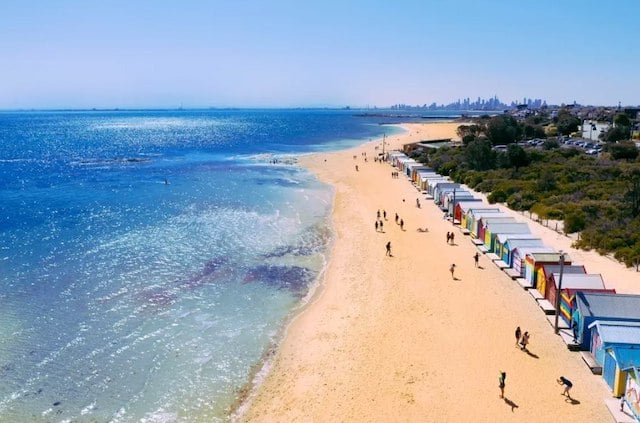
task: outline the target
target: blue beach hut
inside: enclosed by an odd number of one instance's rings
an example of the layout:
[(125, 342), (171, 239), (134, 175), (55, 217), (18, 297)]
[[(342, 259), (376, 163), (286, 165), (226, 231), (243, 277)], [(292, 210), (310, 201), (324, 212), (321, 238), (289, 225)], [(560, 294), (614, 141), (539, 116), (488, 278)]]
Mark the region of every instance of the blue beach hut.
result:
[(591, 333), (589, 327), (595, 320), (617, 321), (636, 322), (640, 322), (640, 295), (576, 292), (576, 307), (572, 315), (572, 319), (577, 342), (583, 350), (588, 350), (591, 344)]

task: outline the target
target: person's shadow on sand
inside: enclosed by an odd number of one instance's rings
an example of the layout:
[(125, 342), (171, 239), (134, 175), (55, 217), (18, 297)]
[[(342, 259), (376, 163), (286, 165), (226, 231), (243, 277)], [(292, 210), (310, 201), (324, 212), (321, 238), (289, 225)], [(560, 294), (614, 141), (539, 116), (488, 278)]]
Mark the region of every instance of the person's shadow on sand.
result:
[(453, 277), (453, 280), (456, 281), (461, 281), (461, 279), (457, 277)]
[(485, 268), (483, 266), (479, 265), (476, 267), (481, 270), (484, 270)]
[(537, 359), (539, 359), (539, 356), (532, 352), (527, 349), (524, 349), (526, 350), (522, 350), (524, 351), (531, 357)]
[(519, 408), (519, 407), (515, 402), (511, 400), (506, 397), (504, 397), (504, 401), (507, 405), (511, 407), (511, 411), (513, 412), (515, 408)]
[(565, 398), (565, 402), (570, 403), (572, 405), (577, 405), (581, 404), (580, 401), (574, 398)]

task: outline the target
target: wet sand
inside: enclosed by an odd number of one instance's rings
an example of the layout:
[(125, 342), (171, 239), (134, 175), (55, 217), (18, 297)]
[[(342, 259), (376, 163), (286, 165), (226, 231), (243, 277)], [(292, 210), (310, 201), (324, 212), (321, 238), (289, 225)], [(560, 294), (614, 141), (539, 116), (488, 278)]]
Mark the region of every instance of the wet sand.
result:
[[(477, 251), (470, 239), (442, 218), (442, 212), (431, 202), (421, 198), (422, 208), (415, 207), (419, 194), (406, 178), (391, 179), (392, 166), (372, 161), (381, 146), (380, 139), (351, 150), (308, 156), (300, 161), (321, 180), (333, 185), (336, 191), (333, 212), (335, 241), (323, 280), (313, 300), (291, 323), (266, 379), (251, 397), (248, 408), (239, 420), (254, 422), (345, 421), (463, 421), (600, 422), (611, 421), (603, 399), (611, 397), (601, 376), (593, 375), (577, 353), (569, 352), (529, 294), (481, 255), (477, 269), (472, 258)], [(405, 143), (427, 138), (455, 137), (456, 124), (409, 124), (407, 133), (387, 138), (386, 151)], [(531, 334), (529, 354), (516, 347), (514, 332), (517, 325)], [(561, 374), (575, 383), (571, 393), (575, 401), (568, 401), (555, 381)], [(498, 378), (500, 370), (507, 372), (505, 399), (499, 398)], [(377, 210), (388, 212), (382, 232), (374, 230)], [(563, 236), (549, 230), (544, 239), (551, 246)], [(455, 232), (455, 245), (446, 244), (446, 232)], [(607, 275), (585, 260), (588, 272)], [(393, 257), (385, 257), (385, 244), (391, 242)], [(395, 212), (404, 220), (404, 231), (395, 222)], [(448, 271), (451, 264), (456, 263), (455, 280)], [(609, 266), (622, 267), (612, 261)], [(426, 227), (428, 232), (416, 231)]]

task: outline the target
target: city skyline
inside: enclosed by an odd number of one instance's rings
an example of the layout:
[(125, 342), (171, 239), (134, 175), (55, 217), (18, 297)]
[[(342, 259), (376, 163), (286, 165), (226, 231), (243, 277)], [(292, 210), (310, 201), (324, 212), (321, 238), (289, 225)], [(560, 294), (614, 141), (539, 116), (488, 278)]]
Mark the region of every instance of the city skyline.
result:
[(136, 2), (116, 1), (94, 4), (73, 0), (27, 3), (9, 0), (0, 7), (0, 50), (4, 66), (0, 67), (0, 109), (59, 108), (336, 107), (387, 106), (397, 104), (444, 104), (469, 97), (519, 99), (524, 92), (546, 100), (548, 104), (639, 105), (640, 87), (636, 71), (640, 61), (629, 45), (640, 33), (633, 19), (640, 13), (640, 2), (622, 0), (615, 9), (577, 0), (508, 2), (500, 0), (488, 2), (431, 0), (375, 4), (358, 0), (346, 3), (333, 0), (300, 4), (292, 1), (186, 2), (175, 4), (146, 1)]

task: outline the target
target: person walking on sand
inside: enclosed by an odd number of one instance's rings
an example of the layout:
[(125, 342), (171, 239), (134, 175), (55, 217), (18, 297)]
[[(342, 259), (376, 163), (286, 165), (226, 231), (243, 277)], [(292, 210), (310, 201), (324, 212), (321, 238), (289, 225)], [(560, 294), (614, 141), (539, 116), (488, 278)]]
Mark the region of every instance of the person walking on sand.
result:
[(378, 231), (378, 225), (379, 227), (377, 219), (375, 223), (375, 229), (377, 233)]
[(478, 267), (479, 259), (479, 254), (477, 251), (473, 257), (474, 259), (474, 263), (476, 268)]
[(450, 232), (447, 232), (447, 245), (450, 241), (450, 239), (451, 235)]
[(386, 247), (386, 256), (391, 256), (391, 242), (389, 242), (391, 241), (387, 242)]
[(519, 344), (521, 335), (521, 328), (518, 326), (515, 331), (516, 344), (516, 348)]
[(450, 235), (450, 240), (452, 245), (456, 245), (454, 243), (454, 234), (452, 231)]
[(455, 264), (451, 264), (450, 268), (449, 269), (450, 272), (452, 276), (452, 279), (456, 279), (455, 278), (454, 274), (456, 265)]
[(398, 224), (399, 217), (397, 213), (395, 213), (395, 223)]
[(377, 211), (377, 218), (379, 221), (381, 214), (379, 208)]
[(386, 214), (387, 216), (386, 210), (383, 210), (383, 217), (385, 221), (386, 219)]
[(564, 386), (564, 390), (562, 394), (562, 395), (566, 395), (569, 399), (571, 399), (569, 390), (570, 391), (572, 387), (572, 382), (563, 376), (561, 376), (556, 380), (559, 385), (563, 385)]
[(526, 351), (527, 351), (527, 346), (529, 342), (529, 338), (530, 336), (528, 332), (526, 330), (522, 336), (522, 338), (520, 344), (522, 345), (521, 350)]
[(499, 375), (499, 382), (500, 394), (500, 398), (504, 398), (504, 393), (506, 378), (506, 372), (501, 371)]
[(404, 223), (403, 219), (400, 219), (400, 224), (401, 230), (405, 230), (402, 228), (404, 227)]
[(381, 220), (380, 219), (379, 224), (380, 232), (384, 232), (383, 229), (383, 221)]

